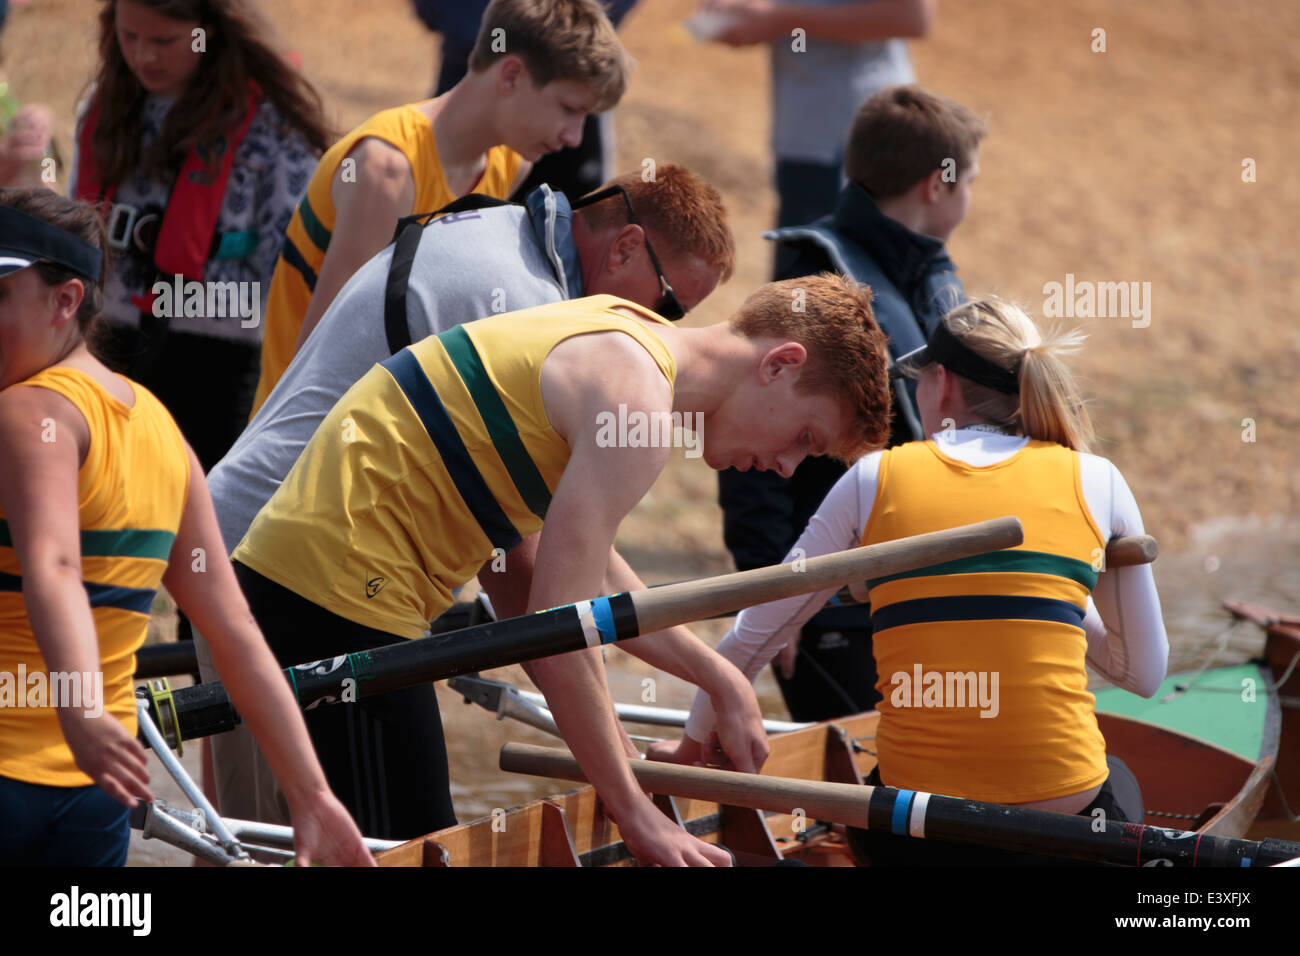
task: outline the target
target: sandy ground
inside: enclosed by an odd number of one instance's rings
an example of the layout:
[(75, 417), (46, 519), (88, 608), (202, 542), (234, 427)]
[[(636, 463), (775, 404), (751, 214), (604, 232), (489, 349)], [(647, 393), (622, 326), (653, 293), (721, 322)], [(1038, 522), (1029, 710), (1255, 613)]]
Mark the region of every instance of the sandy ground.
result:
[[(950, 244), (970, 293), (995, 292), (1043, 313), (1046, 283), (1066, 280), (1150, 283), (1150, 325), (1137, 329), (1128, 317), (1077, 319), (1092, 339), (1076, 364), (1089, 386), (1102, 452), (1120, 465), (1166, 555), (1158, 575), (1167, 610), (1198, 635), (1218, 625), (1208, 609), (1230, 586), (1263, 592), (1276, 603), (1300, 596), (1294, 515), (1300, 514), (1300, 384), (1300, 334), (1294, 322), (1300, 289), (1294, 254), (1300, 178), (1295, 175), (1300, 69), (1292, 44), (1300, 32), (1300, 6), (1278, 0), (1228, 6), (1207, 0), (1149, 0), (1141, 4), (1096, 0), (993, 0), (977, 4), (943, 3), (933, 35), (911, 47), (920, 80), (986, 115), (990, 128), (970, 214)], [(623, 37), (640, 67), (616, 116), (620, 167), (636, 169), (644, 158), (689, 164), (718, 187), (727, 203), (740, 247), (738, 273), (687, 321), (720, 321), (768, 276), (771, 256), (759, 234), (773, 220), (766, 53), (696, 45), (679, 26), (692, 0), (644, 0), (624, 24)], [(264, 9), (320, 88), (338, 129), (350, 128), (377, 109), (424, 97), (434, 74), (437, 42), (415, 19), (406, 0), (276, 0)], [(702, 463), (677, 457), (624, 526), (618, 543), (651, 581), (672, 580), (731, 569), (721, 541), (714, 477)], [(22, 100), (48, 102), (59, 114), (59, 141), (67, 153), (75, 107), (93, 63), (94, 27), (85, 0), (37, 0), (12, 12), (3, 65)], [(449, 737), (486, 776), (504, 728), (449, 702)], [(522, 798), (505, 783), (484, 798), (457, 796), (463, 813)], [(626, 699), (638, 699), (641, 675), (635, 666), (614, 680)], [(660, 703), (680, 703), (690, 695), (678, 687), (660, 693)], [(1106, 32), (1106, 52), (1091, 51), (1096, 29)], [(1243, 161), (1254, 160), (1256, 182), (1243, 182)]]

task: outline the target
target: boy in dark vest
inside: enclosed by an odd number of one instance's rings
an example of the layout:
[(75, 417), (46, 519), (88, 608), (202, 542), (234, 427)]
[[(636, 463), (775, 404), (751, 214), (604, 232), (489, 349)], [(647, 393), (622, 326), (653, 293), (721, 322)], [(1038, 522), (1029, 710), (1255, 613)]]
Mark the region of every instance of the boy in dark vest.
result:
[[(782, 228), (764, 235), (783, 246), (789, 266), (778, 281), (835, 270), (872, 287), (875, 316), (888, 337), (892, 359), (924, 344), (941, 315), (967, 298), (944, 243), (966, 215), (972, 185), (979, 171), (978, 150), (986, 131), (985, 123), (964, 106), (917, 85), (887, 87), (864, 102), (854, 119), (845, 152), (846, 186), (840, 191), (833, 213), (807, 225)], [(804, 627), (800, 641), (790, 643), (773, 666), (794, 720), (821, 720), (870, 709), (878, 699), (867, 608), (838, 607), (825, 609)], [(739, 570), (781, 563), (832, 485), (845, 473), (845, 465), (822, 456), (807, 458), (788, 479), (775, 472), (726, 470), (719, 474), (719, 500), (724, 512), (724, 538)], [(915, 408), (914, 383), (895, 380), (891, 444), (925, 438)]]

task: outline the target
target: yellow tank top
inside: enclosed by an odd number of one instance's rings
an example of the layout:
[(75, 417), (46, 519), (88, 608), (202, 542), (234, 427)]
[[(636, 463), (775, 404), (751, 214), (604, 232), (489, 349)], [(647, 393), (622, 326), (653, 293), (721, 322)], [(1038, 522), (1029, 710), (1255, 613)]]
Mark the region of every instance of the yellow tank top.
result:
[(553, 429), (543, 406), (540, 381), (543, 362), (555, 346), (574, 335), (615, 330), (631, 336), (647, 350), (672, 386), (677, 365), (661, 338), (640, 322), (613, 310), (620, 305), (657, 324), (668, 324), (654, 313), (611, 295), (555, 303), (483, 319), (422, 340), (373, 368), (338, 401), (233, 554), (233, 558), (309, 600), (349, 620), (407, 638), (423, 637), (431, 621), (452, 604), (451, 590), (474, 577), (485, 562), (541, 528), (552, 495), (569, 459), (570, 448)]
[[(92, 610), (101, 656), (103, 707), (135, 734), (137, 727), (133, 690), (136, 651), (145, 640), (153, 597), (165, 570), (187, 497), (189, 466), (184, 441), (169, 413), (149, 391), (134, 382), (135, 404), (128, 408), (82, 371), (55, 365), (20, 383), (47, 388), (64, 396), (80, 410), (89, 425), (90, 445), (78, 475), (78, 499), (83, 579)], [(48, 676), (33, 682), (30, 676), (47, 671), (30, 626), (22, 593), (22, 573), (4, 515), (0, 512), (0, 775), (32, 783), (68, 787), (89, 785), (94, 781), (77, 769), (52, 706)]]
[(1021, 547), (927, 567), (869, 582), (881, 719), (877, 739), (880, 773), (886, 785), (998, 803), (1021, 803), (1065, 796), (1094, 787), (1106, 779), (1105, 746), (1094, 715), (1094, 696), (1086, 690), (1084, 612), (1106, 542), (1084, 503), (1077, 453), (1051, 442), (1031, 441), (1015, 456), (989, 467), (975, 467), (949, 457), (933, 441), (910, 443), (882, 453), (876, 500), (861, 542), (869, 544), (1009, 515), (1021, 518), (1025, 539)]
[[(282, 251), (276, 263), (267, 299), (261, 357), (261, 374), (252, 410), (255, 415), (293, 358), (294, 348), (334, 229), (336, 212), (332, 204), (331, 187), (344, 159), (362, 138), (373, 137), (395, 146), (407, 158), (413, 172), (416, 191), (413, 213), (433, 212), (457, 198), (448, 188), (430, 121), (416, 108), (424, 104), (411, 104), (379, 112), (338, 141), (323, 156), (290, 222)], [(505, 199), (523, 158), (503, 144), (488, 150), (486, 169), (471, 191)]]

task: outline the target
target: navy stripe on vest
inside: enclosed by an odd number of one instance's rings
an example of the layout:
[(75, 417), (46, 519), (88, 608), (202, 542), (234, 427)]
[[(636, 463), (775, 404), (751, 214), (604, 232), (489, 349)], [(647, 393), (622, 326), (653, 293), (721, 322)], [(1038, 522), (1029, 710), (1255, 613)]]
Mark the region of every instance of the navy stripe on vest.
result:
[(401, 351), (381, 363), (392, 376), (417, 414), (439, 453), (450, 478), (482, 530), (493, 546), (508, 551), (521, 541), (522, 537), (502, 508), (472, 458), (432, 384), (409, 348)]
[(286, 237), (281, 253), (281, 257), (285, 263), (299, 272), (310, 290), (314, 292), (317, 279), (317, 275), (290, 239)]
[[(156, 592), (152, 589), (122, 587), (91, 582), (82, 582), (88, 594), (90, 607), (111, 607), (149, 615)], [(23, 583), (21, 576), (0, 572), (0, 592), (22, 592)]]
[(924, 598), (902, 601), (874, 610), (871, 616), (873, 633), (908, 624), (960, 621), (995, 620), (1037, 620), (1060, 623), (1083, 628), (1084, 611), (1069, 601), (1038, 597), (991, 595), (965, 595)]
[(89, 582), (83, 582), (89, 596), (91, 607), (111, 607), (148, 615), (156, 592), (151, 589), (130, 588)]

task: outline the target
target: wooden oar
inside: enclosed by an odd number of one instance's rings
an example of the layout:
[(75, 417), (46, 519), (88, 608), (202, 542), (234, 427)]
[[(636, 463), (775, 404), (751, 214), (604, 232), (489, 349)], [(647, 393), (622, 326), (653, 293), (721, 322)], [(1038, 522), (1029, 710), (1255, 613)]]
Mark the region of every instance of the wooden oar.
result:
[[(1300, 844), (1271, 839), (1257, 842), (1151, 827), (1134, 823), (1111, 823), (1098, 832), (1095, 818), (998, 805), (892, 788), (773, 777), (631, 759), (628, 763), (641, 785), (652, 792), (762, 810), (804, 814), (808, 818), (920, 838), (995, 847), (1007, 850), (1126, 865), (1223, 866), (1270, 866), (1300, 856)], [(500, 752), (502, 770), (585, 782), (586, 778), (569, 751), (508, 742)]]
[[(139, 680), (189, 673), (198, 681), (198, 664), (191, 641), (180, 641), (142, 647), (137, 652), (135, 678)], [(1134, 565), (1153, 561), (1158, 553), (1155, 539), (1148, 535), (1112, 538), (1105, 552), (1106, 567)], [(454, 605), (430, 626), (433, 634), (463, 629), (487, 617), (477, 602), (461, 602)], [(866, 603), (851, 595), (856, 584), (840, 589), (831, 603), (848, 604)], [(734, 611), (712, 616), (710, 620), (734, 616)]]
[(1115, 538), (1108, 543), (1105, 552), (1105, 567), (1132, 566), (1154, 562), (1158, 555), (1158, 546), (1155, 538), (1146, 534)]
[[(598, 598), (529, 615), (292, 667), (285, 671), (300, 706), (354, 700), (417, 684), (614, 642), (761, 603), (1020, 545), (1024, 538), (1019, 519), (1008, 517), (812, 558), (803, 561)], [(190, 739), (230, 730), (240, 721), (221, 684), (214, 681), (173, 692), (180, 738)]]

